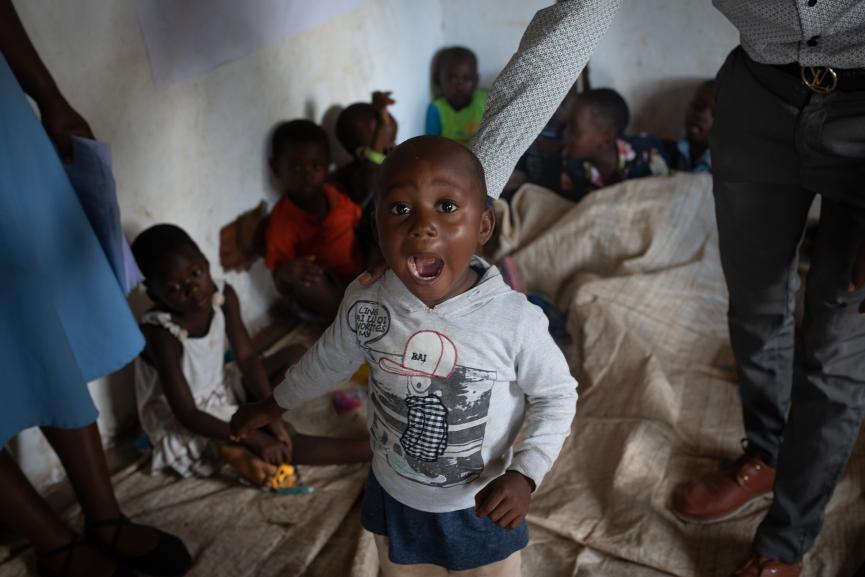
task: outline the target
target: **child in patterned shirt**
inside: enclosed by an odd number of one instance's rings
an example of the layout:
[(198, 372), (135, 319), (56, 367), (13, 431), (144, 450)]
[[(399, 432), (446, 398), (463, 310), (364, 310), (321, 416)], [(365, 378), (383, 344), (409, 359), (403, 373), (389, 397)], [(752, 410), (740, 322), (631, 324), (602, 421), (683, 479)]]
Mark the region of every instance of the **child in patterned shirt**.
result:
[(560, 193), (567, 198), (577, 201), (590, 192), (629, 179), (655, 175), (665, 175), (669, 173), (663, 143), (656, 137), (645, 134), (625, 136), (625, 131), (629, 121), (629, 112), (626, 102), (616, 91), (608, 88), (589, 90), (578, 95), (571, 108), (565, 131), (565, 156)]

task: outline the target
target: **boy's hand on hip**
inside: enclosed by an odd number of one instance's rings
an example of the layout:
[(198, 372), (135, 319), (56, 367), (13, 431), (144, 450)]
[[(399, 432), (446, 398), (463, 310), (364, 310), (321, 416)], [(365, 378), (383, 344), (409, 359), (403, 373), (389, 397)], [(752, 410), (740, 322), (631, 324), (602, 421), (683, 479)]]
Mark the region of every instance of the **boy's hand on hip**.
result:
[(527, 514), (533, 488), (533, 481), (518, 472), (510, 470), (495, 479), (475, 495), (476, 509), (476, 515), (481, 518), (488, 517), (499, 526), (506, 529), (514, 529), (521, 523)]
[(252, 432), (267, 425), (277, 418), (281, 418), (283, 410), (276, 402), (274, 398), (271, 396), (266, 399), (258, 402), (241, 405), (231, 419), (229, 424), (232, 436), (232, 440), (238, 441), (243, 439)]

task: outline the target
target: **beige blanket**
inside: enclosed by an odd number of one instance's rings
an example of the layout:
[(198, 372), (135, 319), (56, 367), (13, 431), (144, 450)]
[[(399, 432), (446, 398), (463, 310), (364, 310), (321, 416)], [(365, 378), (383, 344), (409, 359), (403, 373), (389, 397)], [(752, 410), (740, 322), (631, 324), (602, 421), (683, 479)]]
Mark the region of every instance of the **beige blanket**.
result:
[[(516, 195), (511, 210), (499, 210), (503, 233), (501, 247), (512, 252), (532, 290), (545, 294), (568, 313), (568, 327), (575, 343), (566, 351), (581, 388), (574, 429), (556, 465), (534, 497), (530, 517), (531, 545), (523, 552), (525, 577), (617, 576), (726, 576), (746, 553), (761, 511), (720, 525), (701, 527), (682, 525), (669, 513), (669, 499), (675, 484), (718, 466), (719, 460), (737, 456), (743, 431), (725, 320), (726, 292), (720, 271), (709, 176), (682, 175), (634, 180), (596, 193), (575, 206), (540, 188), (526, 187)], [(117, 484), (126, 511), (138, 520), (154, 523), (185, 537), (197, 560), (193, 576), (376, 576), (377, 563), (371, 538), (359, 528), (358, 502), (366, 472), (363, 467), (328, 467), (301, 471), (316, 492), (306, 496), (276, 496), (214, 480), (180, 480), (135, 473)], [(865, 447), (859, 442), (847, 473), (829, 506), (825, 527), (802, 575), (830, 577), (849, 575), (865, 555)], [(362, 416), (335, 417), (325, 398), (296, 413), (294, 419), (304, 431), (350, 434), (362, 426)], [(0, 565), (0, 576), (24, 576), (28, 553)]]

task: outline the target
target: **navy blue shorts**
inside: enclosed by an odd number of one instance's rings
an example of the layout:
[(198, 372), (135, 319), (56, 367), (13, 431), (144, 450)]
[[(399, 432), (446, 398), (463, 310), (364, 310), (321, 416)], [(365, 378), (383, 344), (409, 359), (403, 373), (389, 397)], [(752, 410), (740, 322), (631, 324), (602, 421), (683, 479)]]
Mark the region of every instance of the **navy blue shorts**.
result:
[(528, 529), (525, 520), (516, 529), (502, 529), (488, 518), (476, 518), (474, 507), (445, 513), (433, 513), (421, 511), (400, 503), (383, 490), (370, 470), (362, 505), (361, 520), (363, 526), (370, 532), (388, 537), (389, 557), (390, 561), (397, 564), (416, 564), (425, 563), (440, 566), (452, 571), (469, 570), (503, 560), (528, 545)]

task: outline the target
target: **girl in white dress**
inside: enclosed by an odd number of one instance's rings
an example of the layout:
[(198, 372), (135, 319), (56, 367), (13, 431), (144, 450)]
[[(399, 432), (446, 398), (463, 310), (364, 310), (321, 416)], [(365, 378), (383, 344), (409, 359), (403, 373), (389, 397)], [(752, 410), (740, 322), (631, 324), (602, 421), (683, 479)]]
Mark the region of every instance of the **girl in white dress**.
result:
[[(169, 468), (182, 476), (211, 476), (227, 463), (249, 481), (258, 485), (267, 485), (281, 463), (328, 464), (367, 461), (371, 455), (368, 440), (348, 440), (290, 434), (283, 419), (275, 419), (267, 428), (236, 443), (231, 441), (228, 421), (241, 402), (267, 398), (272, 389), (265, 364), (278, 382), (287, 367), (303, 354), (305, 347), (296, 345), (283, 349), (263, 360), (256, 354), (242, 320), (237, 294), (230, 285), (211, 279), (209, 263), (192, 239), (180, 227), (163, 224), (149, 228), (137, 237), (131, 248), (144, 275), (148, 294), (155, 306), (143, 316), (141, 326), (147, 344), (135, 368), (138, 411), (142, 426), (153, 446), (152, 470), (156, 475)], [(225, 365), (226, 338), (237, 363)]]

